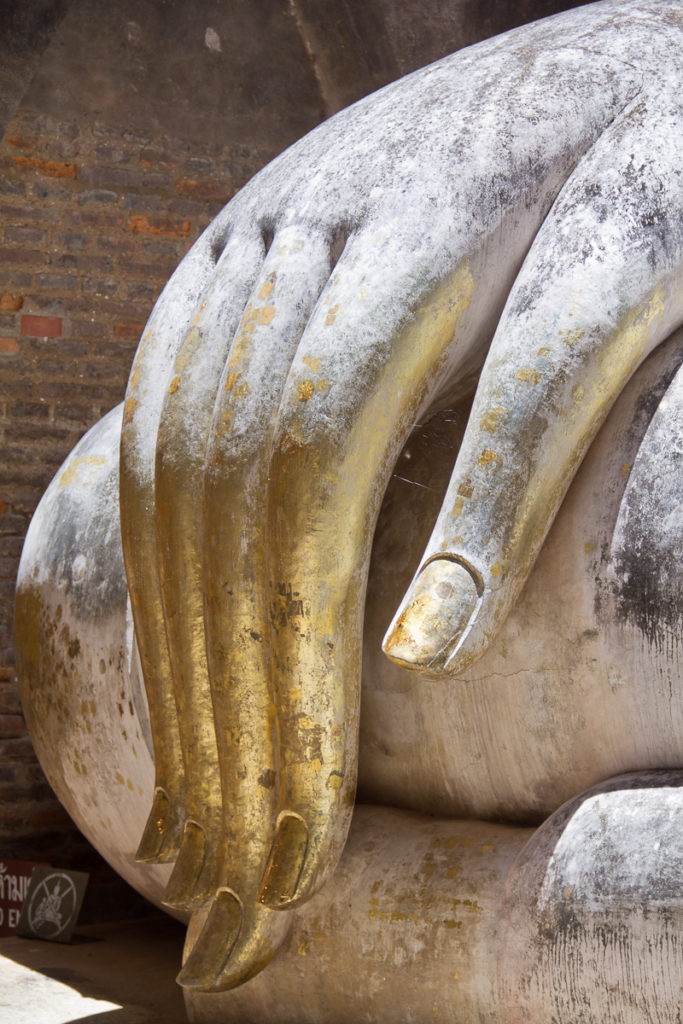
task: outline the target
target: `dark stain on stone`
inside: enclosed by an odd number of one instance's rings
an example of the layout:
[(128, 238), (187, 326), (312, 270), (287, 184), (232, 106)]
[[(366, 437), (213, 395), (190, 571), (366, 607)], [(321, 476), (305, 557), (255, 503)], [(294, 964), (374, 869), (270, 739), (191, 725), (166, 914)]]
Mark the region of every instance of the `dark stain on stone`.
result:
[(258, 781), (259, 785), (266, 789), (273, 789), (276, 782), (276, 776), (274, 770), (270, 769), (267, 769), (259, 776)]

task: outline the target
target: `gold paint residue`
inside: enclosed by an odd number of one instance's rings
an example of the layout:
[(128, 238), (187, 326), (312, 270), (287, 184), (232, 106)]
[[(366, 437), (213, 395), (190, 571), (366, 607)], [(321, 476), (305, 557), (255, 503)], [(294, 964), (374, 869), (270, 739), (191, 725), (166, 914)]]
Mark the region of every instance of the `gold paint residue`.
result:
[(592, 542), (586, 542), (584, 545), (584, 550), (585, 554), (591, 554), (595, 549), (595, 544)]
[(337, 313), (339, 310), (339, 304), (336, 304), (330, 308), (326, 316), (325, 323), (328, 326), (333, 324), (336, 318)]
[(490, 449), (485, 449), (482, 453), (478, 460), (478, 465), (483, 466), (491, 463), (497, 461), (498, 457), (498, 453)]
[(304, 357), (303, 361), (314, 373), (318, 373), (322, 360), (320, 356), (316, 358), (309, 355)]
[(262, 286), (259, 295), (259, 299), (267, 299), (272, 291), (274, 286), (272, 281), (266, 281)]
[(309, 380), (305, 380), (299, 385), (298, 392), (298, 397), (299, 401), (308, 401), (312, 396), (315, 389), (313, 382)]
[(573, 347), (578, 342), (584, 338), (586, 332), (584, 328), (577, 328), (572, 330), (567, 330), (561, 329), (559, 333), (563, 340), (569, 347)]
[(131, 423), (134, 417), (136, 402), (136, 398), (129, 398), (125, 403), (123, 421), (124, 425), (127, 425)]
[(621, 473), (623, 478), (627, 477), (630, 471), (630, 466), (626, 461), (622, 466)]
[(107, 461), (105, 458), (94, 456), (81, 456), (72, 460), (60, 477), (58, 483), (59, 487), (67, 486), (73, 482), (81, 468), (86, 467), (90, 467), (94, 468), (106, 465)]
[(178, 390), (180, 379), (180, 375), (176, 375), (172, 380), (169, 389), (169, 394), (174, 394)]
[(481, 429), (492, 434), (496, 432), (499, 418), (503, 410), (502, 406), (498, 406), (491, 409), (482, 419), (480, 425)]
[(458, 494), (466, 498), (471, 498), (473, 493), (473, 489), (470, 478), (468, 478), (460, 484), (458, 488)]
[(259, 324), (266, 325), (270, 324), (274, 318), (276, 310), (274, 306), (266, 306), (261, 310), (259, 320)]
[(517, 380), (521, 382), (536, 383), (540, 382), (542, 375), (540, 371), (529, 368), (522, 368), (517, 373)]
[(239, 372), (235, 371), (231, 371), (228, 375), (224, 386), (226, 391), (231, 391), (234, 387), (239, 376), (240, 376)]
[(452, 516), (459, 516), (462, 512), (464, 505), (464, 497), (461, 495), (456, 498), (456, 499), (453, 505), (452, 510)]
[(500, 577), (502, 573), (502, 568), (499, 562), (495, 562), (490, 568), (490, 574), (496, 578)]

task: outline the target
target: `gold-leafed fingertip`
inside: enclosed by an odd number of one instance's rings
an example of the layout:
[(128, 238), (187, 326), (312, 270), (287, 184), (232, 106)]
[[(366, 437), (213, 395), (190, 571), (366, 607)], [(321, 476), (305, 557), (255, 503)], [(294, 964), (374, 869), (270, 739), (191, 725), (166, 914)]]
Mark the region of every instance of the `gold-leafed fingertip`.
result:
[(308, 829), (303, 819), (293, 812), (283, 812), (280, 816), (276, 835), (272, 845), (266, 869), (258, 892), (258, 902), (272, 909), (284, 909), (294, 900), (306, 857), (308, 842)]
[(213, 893), (201, 884), (206, 865), (208, 841), (205, 831), (201, 825), (190, 819), (186, 821), (176, 863), (169, 879), (163, 901), (169, 908), (186, 910), (193, 909), (206, 903)]
[(481, 591), (473, 574), (463, 563), (441, 556), (428, 563), (414, 580), (386, 634), (382, 647), (385, 654), (401, 667), (437, 676), (447, 671), (452, 657), (464, 639), (478, 611)]
[(136, 860), (143, 863), (159, 863), (171, 861), (177, 857), (181, 839), (181, 822), (179, 812), (163, 788), (157, 787), (154, 792), (153, 803), (136, 854)]
[(242, 907), (239, 899), (232, 890), (223, 887), (216, 894), (203, 927), (176, 980), (181, 986), (202, 991), (216, 991), (228, 986), (220, 983), (233, 948), (238, 938), (242, 920)]

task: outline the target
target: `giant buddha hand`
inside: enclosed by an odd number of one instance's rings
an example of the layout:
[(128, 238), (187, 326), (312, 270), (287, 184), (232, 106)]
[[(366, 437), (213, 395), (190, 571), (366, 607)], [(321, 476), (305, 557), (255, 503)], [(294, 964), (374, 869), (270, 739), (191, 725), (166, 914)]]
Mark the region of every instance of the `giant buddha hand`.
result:
[(313, 895), (335, 867), (345, 842), (355, 793), (362, 617), (373, 526), (392, 467), (415, 421), (477, 387), (469, 423), (435, 530), (384, 642), (387, 656), (426, 675), (457, 674), (485, 650), (519, 594), (581, 458), (633, 370), (683, 320), (683, 208), (682, 135), (683, 12), (674, 0), (614, 0), (541, 22), (471, 48), (397, 82), (328, 121), (269, 165), (233, 199), (184, 259), (160, 298), (144, 333), (129, 382), (121, 438), (121, 523), (127, 574), (155, 741), (155, 800), (139, 853), (144, 860), (177, 860), (166, 896), (171, 905), (209, 914), (180, 978), (186, 986), (226, 988), (252, 976), (274, 954), (289, 924), (286, 910)]

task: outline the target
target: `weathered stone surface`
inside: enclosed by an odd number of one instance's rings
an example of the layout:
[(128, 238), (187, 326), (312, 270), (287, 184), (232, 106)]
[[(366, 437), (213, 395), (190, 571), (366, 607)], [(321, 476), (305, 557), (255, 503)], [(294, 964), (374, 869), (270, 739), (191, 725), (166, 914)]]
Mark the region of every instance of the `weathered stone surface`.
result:
[[(300, 994), (310, 990), (310, 1019), (347, 1020), (359, 967), (325, 939), (349, 893), (352, 916), (337, 927), (369, 945), (367, 985), (374, 994), (405, 955), (433, 968), (404, 998), (405, 1019), (572, 1020), (573, 1006), (595, 997), (587, 1020), (623, 1022), (634, 1004), (673, 1023), (681, 925), (679, 894), (658, 853), (631, 871), (629, 850), (680, 833), (679, 776), (646, 778), (653, 799), (634, 798), (633, 835), (616, 824), (627, 801), (617, 780), (601, 795), (590, 788), (624, 771), (672, 768), (683, 761), (683, 707), (677, 698), (679, 622), (666, 573), (649, 589), (638, 585), (634, 559), (658, 564), (680, 533), (676, 485), (650, 496), (659, 473), (677, 471), (683, 206), (680, 154), (681, 9), (663, 0), (600, 3), (443, 60), (335, 117), (264, 169), (225, 209), (172, 276), (142, 337), (123, 410), (94, 430), (53, 484), (27, 543), (18, 603), (28, 715), (42, 749), (51, 751), (47, 727), (79, 740), (73, 764), (47, 754), (56, 786), (126, 876), (156, 896), (161, 875), (132, 863), (132, 827), (121, 842), (95, 823), (104, 790), (87, 779), (115, 714), (112, 701), (74, 725), (72, 678), (128, 678), (115, 705), (126, 723), (111, 741), (122, 764), (116, 813), (151, 796), (150, 761), (137, 761), (145, 714), (134, 650), (139, 652), (156, 758), (153, 807), (137, 855), (146, 861), (177, 860), (164, 899), (194, 915), (181, 980), (196, 1020), (257, 1018), (279, 993), (278, 1019), (301, 1019)], [(360, 812), (355, 843), (369, 842), (390, 818), (397, 843), (381, 857), (394, 885), (385, 894), (386, 937), (356, 923), (378, 891), (353, 842), (335, 877), (351, 819), (358, 756), (365, 797), (440, 815), (430, 845), (471, 847), (467, 819), (514, 820), (528, 828), (556, 811), (509, 867), (529, 833), (499, 829), (477, 851), (501, 853), (488, 870), (469, 852), (414, 893), (421, 823), (389, 812)], [(392, 467), (410, 462), (414, 424), (441, 416), (420, 430), (427, 490), (442, 509), (423, 557), (424, 508), (388, 490), (368, 596), (365, 646), (361, 628), (374, 527)], [(127, 632), (122, 568), (106, 581), (100, 567), (119, 558), (114, 492), (119, 431), (122, 546), (137, 642)], [(613, 996), (600, 994), (591, 901), (602, 897), (615, 950), (603, 965)], [(377, 662), (376, 629), (386, 626), (400, 584), (391, 551), (402, 547), (414, 579), (383, 644), (392, 662)], [(466, 917), (444, 917), (439, 907), (449, 879)], [(641, 973), (657, 962), (664, 980), (636, 1000)], [(528, 934), (533, 957), (521, 972), (513, 939)], [(395, 1020), (395, 1006), (379, 998), (368, 1018)], [(644, 877), (660, 883), (643, 923)], [(499, 923), (510, 929), (511, 951), (494, 947)], [(452, 958), (461, 959), (467, 983), (453, 985)], [(469, 415), (456, 407), (479, 378)], [(573, 942), (548, 939), (548, 920)], [(207, 995), (247, 982), (236, 996)], [(281, 947), (275, 966), (253, 980)]]

